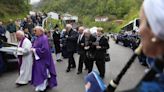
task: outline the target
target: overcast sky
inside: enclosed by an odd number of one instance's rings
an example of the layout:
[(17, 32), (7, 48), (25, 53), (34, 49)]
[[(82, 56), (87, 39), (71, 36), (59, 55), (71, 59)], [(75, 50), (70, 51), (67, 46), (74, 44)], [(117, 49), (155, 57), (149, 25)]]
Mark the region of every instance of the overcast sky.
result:
[(41, 0), (31, 0), (30, 3), (33, 4), (39, 2)]

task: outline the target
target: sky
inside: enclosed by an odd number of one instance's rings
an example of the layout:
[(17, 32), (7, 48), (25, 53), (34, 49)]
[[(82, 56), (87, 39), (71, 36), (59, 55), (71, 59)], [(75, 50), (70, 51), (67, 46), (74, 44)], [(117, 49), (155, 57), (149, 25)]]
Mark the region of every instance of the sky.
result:
[(39, 2), (41, 0), (31, 0), (30, 3), (31, 4), (33, 4)]

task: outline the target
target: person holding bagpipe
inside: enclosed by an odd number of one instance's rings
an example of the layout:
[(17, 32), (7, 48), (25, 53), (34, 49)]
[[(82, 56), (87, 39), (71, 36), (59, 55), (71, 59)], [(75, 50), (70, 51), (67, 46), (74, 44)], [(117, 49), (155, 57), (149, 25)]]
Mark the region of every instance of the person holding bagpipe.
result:
[(154, 61), (153, 65), (150, 70), (141, 81), (137, 86), (134, 91), (139, 92), (164, 92), (164, 74), (163, 70), (164, 66), (164, 20), (164, 1), (162, 0), (155, 0), (157, 1), (151, 0), (146, 0), (143, 2), (143, 6), (141, 7), (140, 14), (140, 23), (139, 32), (141, 36), (141, 38), (142, 50), (145, 55), (151, 57), (151, 58), (155, 58), (155, 63)]
[[(141, 19), (139, 30), (141, 37), (141, 43), (139, 47), (139, 49), (135, 50), (135, 52), (125, 66), (114, 80), (111, 80), (108, 86), (104, 85), (104, 84), (97, 76), (93, 76), (96, 78), (87, 77), (85, 78), (87, 82), (86, 83), (85, 88), (86, 86), (86, 92), (114, 92), (115, 90), (118, 86), (121, 79), (134, 61), (137, 56), (137, 55), (141, 53), (141, 49), (145, 55), (156, 59), (153, 65), (149, 71), (147, 72), (143, 78), (135, 88), (130, 90), (124, 91), (121, 92), (164, 92), (164, 71), (163, 73), (164, 67), (164, 0), (144, 0), (143, 5), (141, 8), (140, 15), (140, 21)], [(93, 82), (94, 78), (95, 79), (97, 80), (97, 84)], [(99, 91), (95, 91), (96, 87)], [(94, 72), (93, 75), (96, 75)], [(89, 81), (91, 80), (92, 78), (92, 81)]]

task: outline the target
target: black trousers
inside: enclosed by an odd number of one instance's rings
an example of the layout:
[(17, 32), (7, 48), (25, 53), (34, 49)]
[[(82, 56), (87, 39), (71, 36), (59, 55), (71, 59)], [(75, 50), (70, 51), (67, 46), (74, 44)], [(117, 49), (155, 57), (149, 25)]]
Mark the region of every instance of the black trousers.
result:
[(75, 61), (73, 56), (74, 54), (74, 52), (68, 52), (68, 69), (73, 68), (71, 67), (76, 67)]
[(85, 64), (85, 68), (89, 68), (87, 66), (86, 57), (85, 53), (80, 53), (79, 61), (78, 70), (80, 72), (82, 72), (83, 66), (83, 62)]
[(86, 60), (88, 64), (88, 73), (92, 72), (94, 61), (95, 60), (86, 59)]
[[(104, 59), (96, 59), (96, 65), (100, 74), (100, 77), (104, 77), (105, 75), (105, 63)], [(94, 60), (90, 60), (89, 62), (88, 60), (88, 73), (92, 72), (93, 67), (94, 63)]]

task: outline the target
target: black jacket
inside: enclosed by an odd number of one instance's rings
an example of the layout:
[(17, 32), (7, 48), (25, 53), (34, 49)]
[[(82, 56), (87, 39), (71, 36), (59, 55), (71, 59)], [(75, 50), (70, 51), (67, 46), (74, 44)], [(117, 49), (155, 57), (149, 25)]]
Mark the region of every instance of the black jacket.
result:
[[(76, 51), (77, 43), (78, 33), (72, 29), (70, 31), (65, 33), (64, 37), (66, 38), (66, 47), (68, 52), (75, 52)], [(68, 37), (67, 38), (67, 36), (68, 36)]]
[(100, 49), (96, 49), (95, 54), (95, 59), (104, 59), (105, 57), (106, 50), (109, 49), (109, 44), (107, 39), (103, 36), (102, 36), (99, 41), (99, 46), (101, 46), (101, 48)]
[[(85, 44), (85, 36), (83, 34), (83, 38), (82, 36), (81, 40), (79, 40), (79, 43), (77, 38), (77, 48), (78, 54), (80, 54), (85, 53), (84, 49), (84, 45), (81, 44)], [(78, 37), (79, 37), (79, 36), (78, 35)]]
[(1, 26), (0, 27), (0, 35), (7, 33), (6, 32), (6, 31), (5, 27)]
[(87, 45), (85, 42), (85, 46), (89, 46), (91, 47), (87, 50), (85, 51), (89, 51), (93, 53), (94, 53), (96, 49), (95, 47), (96, 46), (92, 44), (96, 41), (96, 38), (95, 37), (91, 35), (89, 39), (89, 41)]
[(55, 46), (56, 52), (56, 53), (60, 53), (61, 52), (60, 43), (60, 34), (59, 30), (57, 34), (56, 30), (54, 33), (53, 31), (53, 41)]

